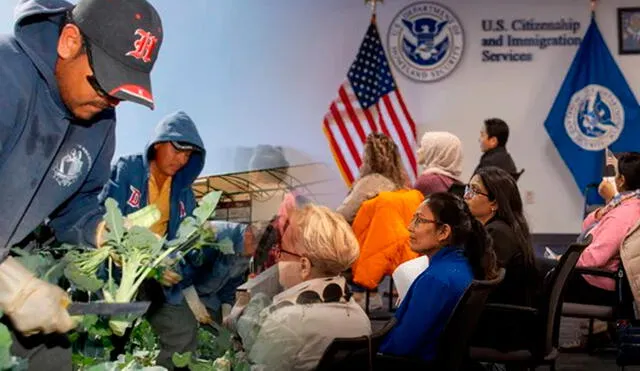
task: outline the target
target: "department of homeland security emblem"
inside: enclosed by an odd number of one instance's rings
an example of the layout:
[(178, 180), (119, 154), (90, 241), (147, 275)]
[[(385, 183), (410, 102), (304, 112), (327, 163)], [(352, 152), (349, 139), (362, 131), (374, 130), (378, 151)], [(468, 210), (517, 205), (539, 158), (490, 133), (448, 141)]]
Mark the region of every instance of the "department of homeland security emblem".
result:
[(53, 177), (60, 186), (67, 187), (73, 184), (80, 176), (84, 171), (88, 171), (92, 165), (92, 158), (86, 148), (80, 145), (76, 145), (63, 156), (53, 170)]
[(444, 6), (433, 2), (416, 2), (402, 9), (392, 21), (387, 37), (389, 54), (395, 67), (410, 79), (420, 82), (434, 82), (446, 77), (454, 70), (461, 60), (464, 46), (464, 36), (462, 26), (454, 13)]
[(618, 139), (624, 128), (624, 109), (618, 98), (606, 87), (595, 84), (591, 84), (573, 94), (565, 115), (564, 125), (568, 135), (577, 145), (586, 150), (595, 151), (603, 150)]

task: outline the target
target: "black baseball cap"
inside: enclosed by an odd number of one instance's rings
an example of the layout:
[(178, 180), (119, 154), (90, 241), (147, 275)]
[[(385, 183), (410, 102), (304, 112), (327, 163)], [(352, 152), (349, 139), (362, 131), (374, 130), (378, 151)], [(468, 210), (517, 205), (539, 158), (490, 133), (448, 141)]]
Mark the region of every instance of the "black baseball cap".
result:
[(71, 18), (83, 35), (90, 51), (90, 60), (96, 80), (102, 89), (113, 97), (138, 103), (153, 109), (154, 105), (150, 77), (151, 71), (156, 61), (163, 39), (163, 31), (160, 17), (152, 5), (147, 0), (82, 0), (72, 9)]

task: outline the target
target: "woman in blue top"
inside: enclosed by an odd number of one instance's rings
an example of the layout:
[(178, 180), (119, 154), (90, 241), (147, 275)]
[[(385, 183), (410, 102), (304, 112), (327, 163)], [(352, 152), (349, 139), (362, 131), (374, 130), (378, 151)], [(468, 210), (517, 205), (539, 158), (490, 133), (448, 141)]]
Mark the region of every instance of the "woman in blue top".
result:
[(429, 256), (429, 267), (416, 278), (395, 314), (397, 324), (385, 339), (380, 349), (382, 353), (432, 360), (435, 356), (437, 343), (444, 326), (464, 292), (474, 279), (491, 279), (496, 277), (496, 257), (491, 244), (491, 240), (482, 224), (474, 218), (465, 202), (459, 197), (449, 193), (434, 193), (427, 197), (417, 210), (409, 226), (411, 247), (414, 251)]

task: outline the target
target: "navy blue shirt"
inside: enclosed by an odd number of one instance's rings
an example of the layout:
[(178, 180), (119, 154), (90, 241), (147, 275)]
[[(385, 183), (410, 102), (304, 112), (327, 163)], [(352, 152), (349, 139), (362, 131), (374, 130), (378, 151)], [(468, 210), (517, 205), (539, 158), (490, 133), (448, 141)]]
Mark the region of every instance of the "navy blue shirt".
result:
[(418, 276), (412, 284), (395, 315), (398, 322), (385, 339), (380, 348), (380, 352), (401, 356), (415, 357), (431, 361), (435, 356), (438, 341), (442, 331), (457, 303), (473, 280), (473, 273), (468, 261), (461, 249), (453, 247), (445, 247), (431, 257), (428, 268)]
[(63, 102), (55, 75), (58, 39), (65, 12), (72, 8), (72, 3), (60, 0), (21, 0), (15, 9), (16, 21), (13, 36), (0, 34), (0, 165), (0, 262), (8, 255), (10, 247), (20, 242), (46, 220), (59, 241), (79, 245), (95, 245), (96, 228), (105, 212), (98, 202), (97, 196), (108, 179), (109, 169), (115, 147), (115, 111), (108, 108), (91, 120), (83, 121), (76, 119)]

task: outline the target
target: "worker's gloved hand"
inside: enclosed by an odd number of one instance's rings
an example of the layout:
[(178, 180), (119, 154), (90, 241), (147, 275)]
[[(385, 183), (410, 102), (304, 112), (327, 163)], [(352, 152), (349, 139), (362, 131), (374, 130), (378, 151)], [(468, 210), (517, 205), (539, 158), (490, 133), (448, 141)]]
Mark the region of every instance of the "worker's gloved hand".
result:
[(26, 336), (42, 333), (46, 334), (55, 333), (65, 333), (74, 328), (74, 324), (66, 309), (70, 301), (68, 295), (59, 287), (38, 279), (15, 259), (10, 257), (0, 264), (0, 308), (11, 321), (15, 329)]
[(160, 283), (164, 286), (169, 287), (173, 286), (179, 283), (182, 279), (181, 275), (170, 269), (165, 269), (162, 273), (162, 278), (160, 279)]
[(182, 291), (188, 306), (191, 310), (198, 322), (202, 324), (209, 324), (213, 322), (213, 320), (205, 306), (200, 299), (194, 287), (195, 286), (190, 286)]

